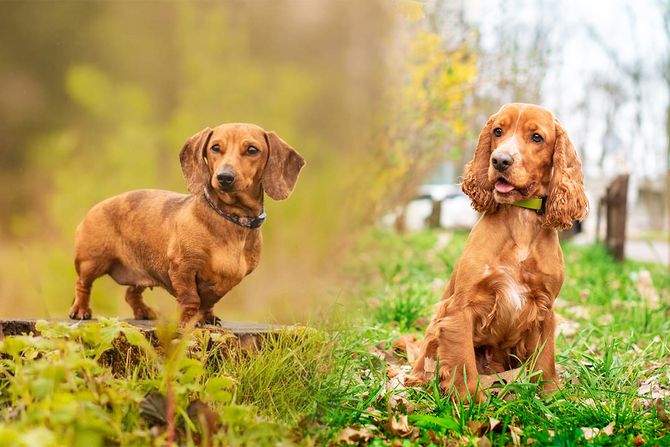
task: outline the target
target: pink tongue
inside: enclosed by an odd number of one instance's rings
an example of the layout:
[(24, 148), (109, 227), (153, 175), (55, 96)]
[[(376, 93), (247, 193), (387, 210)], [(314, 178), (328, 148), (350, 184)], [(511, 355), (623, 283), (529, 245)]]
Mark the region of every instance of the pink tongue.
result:
[(513, 190), (514, 190), (514, 186), (504, 181), (500, 180), (498, 181), (497, 181), (495, 185), (495, 189), (499, 192), (503, 193), (507, 193)]

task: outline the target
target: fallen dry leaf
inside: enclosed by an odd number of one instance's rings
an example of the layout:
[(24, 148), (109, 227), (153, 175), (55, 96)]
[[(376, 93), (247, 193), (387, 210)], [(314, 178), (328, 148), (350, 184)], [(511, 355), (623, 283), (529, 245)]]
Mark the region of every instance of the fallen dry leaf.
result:
[(469, 421), (467, 424), (469, 428), (471, 433), (475, 435), (480, 436), (486, 433), (487, 431), (487, 427), (485, 423), (484, 422), (474, 421)]
[(391, 364), (387, 364), (386, 372), (389, 379), (393, 379), (401, 373), (400, 368), (396, 365)]
[(505, 371), (501, 373), (490, 375), (480, 375), (480, 383), (482, 388), (486, 389), (497, 383), (507, 384), (515, 381), (521, 372), (521, 368), (516, 368), (514, 369)]
[(467, 423), (471, 433), (477, 436), (483, 436), (493, 431), (498, 427), (499, 427), (500, 421), (494, 418), (489, 417), (488, 422), (471, 421)]
[(371, 354), (388, 363), (395, 363), (396, 359), (392, 351), (393, 350), (385, 350), (383, 344), (376, 346), (371, 346), (368, 351)]
[(593, 439), (594, 438), (598, 435), (600, 431), (598, 428), (582, 427), (581, 426), (581, 431), (582, 431), (584, 435), (584, 439), (589, 440)]
[(419, 354), (420, 350), (420, 343), (415, 336), (411, 335), (405, 335), (393, 340), (392, 344), (392, 348), (396, 351), (405, 353), (407, 358), (407, 362), (411, 365), (415, 362)]
[(491, 447), (492, 445), (489, 439), (485, 437), (482, 437), (477, 440), (477, 447)]
[(494, 418), (490, 417), (489, 418), (489, 430), (492, 431), (500, 424), (500, 421)]
[(509, 425), (509, 428), (512, 439), (513, 444), (516, 446), (520, 446), (521, 442), (521, 436), (522, 432), (521, 428), (511, 425)]
[(645, 444), (645, 440), (644, 439), (641, 435), (637, 435), (633, 440), (633, 444), (637, 447), (641, 446), (641, 445)]
[(409, 426), (408, 419), (407, 415), (391, 415), (389, 420), (384, 427), (391, 432), (394, 436), (405, 437), (410, 435), (413, 430)]
[(661, 376), (661, 374), (657, 374), (646, 379), (638, 389), (638, 395), (649, 398), (654, 399), (663, 399), (670, 396), (670, 390), (659, 384), (658, 380)]
[(659, 420), (664, 424), (666, 428), (670, 428), (670, 418), (667, 413), (664, 406), (662, 398), (657, 398), (654, 402), (656, 413)]
[(601, 429), (597, 428), (585, 427), (581, 427), (581, 431), (582, 431), (586, 440), (590, 440), (596, 437), (601, 433), (605, 433), (608, 437), (612, 435), (615, 424), (615, 422), (612, 422), (605, 427)]
[(342, 431), (338, 437), (338, 441), (343, 442), (349, 445), (354, 445), (358, 444), (362, 442), (366, 442), (374, 437), (370, 430), (364, 427), (359, 429), (355, 429), (350, 427), (347, 427)]
[(613, 421), (606, 426), (602, 429), (602, 432), (608, 436), (612, 436), (613, 432), (614, 432), (615, 422)]
[(389, 378), (386, 384), (384, 394), (388, 393), (389, 401), (389, 406), (393, 409), (399, 409), (405, 413), (411, 413), (414, 409), (414, 405), (407, 398), (406, 386), (405, 384), (407, 377), (411, 371), (411, 367), (408, 365), (403, 365), (393, 370), (394, 376)]

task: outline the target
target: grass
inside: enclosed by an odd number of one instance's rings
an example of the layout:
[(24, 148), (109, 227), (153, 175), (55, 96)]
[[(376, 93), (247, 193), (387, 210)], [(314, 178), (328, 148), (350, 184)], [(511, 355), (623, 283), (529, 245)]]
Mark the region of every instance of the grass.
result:
[[(342, 309), (346, 315), (322, 323), (318, 329), (293, 328), (266, 339), (258, 352), (238, 348), (228, 337), (199, 330), (175, 340), (174, 329), (166, 328), (157, 349), (133, 329), (111, 320), (70, 330), (59, 325), (43, 325), (44, 338), (7, 337), (0, 346), (0, 446), (61, 445), (165, 445), (172, 439), (180, 445), (328, 445), (355, 444), (379, 446), (450, 445), (500, 446), (513, 445), (670, 445), (670, 421), (665, 412), (670, 402), (670, 323), (668, 302), (670, 278), (661, 266), (629, 262), (617, 265), (600, 246), (564, 246), (567, 279), (555, 308), (563, 321), (556, 341), (562, 388), (550, 397), (539, 397), (535, 384), (526, 376), (493, 390), (483, 404), (458, 403), (440, 393), (435, 383), (423, 388), (404, 388), (397, 379), (409, 368), (402, 354), (392, 350), (392, 341), (405, 334), (421, 337), (465, 240), (465, 235), (428, 232), (404, 236), (375, 231), (360, 242), (356, 258), (346, 268), (354, 286)], [(146, 409), (152, 394), (159, 393), (174, 405), (175, 436), (166, 431), (164, 408), (154, 420)], [(210, 430), (191, 409), (195, 401), (204, 402), (221, 424)]]

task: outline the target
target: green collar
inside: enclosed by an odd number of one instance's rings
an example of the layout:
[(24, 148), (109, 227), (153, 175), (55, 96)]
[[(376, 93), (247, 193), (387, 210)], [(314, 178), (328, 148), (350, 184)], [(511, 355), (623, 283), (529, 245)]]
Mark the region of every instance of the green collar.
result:
[(542, 197), (538, 197), (517, 201), (511, 204), (511, 205), (529, 209), (535, 210), (539, 216), (545, 214), (545, 207), (547, 199), (547, 195)]

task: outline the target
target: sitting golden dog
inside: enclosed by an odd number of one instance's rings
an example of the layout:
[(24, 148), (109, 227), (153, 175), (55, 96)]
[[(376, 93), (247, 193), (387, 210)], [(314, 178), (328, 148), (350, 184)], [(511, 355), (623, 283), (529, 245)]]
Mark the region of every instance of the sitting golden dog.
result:
[(535, 371), (541, 371), (545, 389), (553, 389), (558, 381), (555, 370), (554, 343), (555, 321), (553, 303), (561, 288), (564, 278), (564, 264), (557, 231), (571, 226), (573, 221), (585, 218), (588, 204), (584, 192), (581, 165), (572, 143), (552, 113), (539, 106), (515, 103), (506, 105), (488, 120), (480, 135), (473, 160), (466, 166), (462, 189), (471, 198), (473, 207), (483, 214), (470, 233), (464, 252), (454, 269), (447, 289), (428, 328), (410, 379), (412, 383), (427, 382), (432, 374), (431, 361), (439, 360), (439, 379), (441, 388), (446, 391), (453, 385), (461, 398), (469, 394), (477, 400), (484, 399), (478, 387), (478, 374), (498, 372), (513, 368), (535, 356), (532, 365)]
[(116, 196), (99, 203), (91, 209), (77, 229), (75, 240), (76, 296), (68, 316), (73, 319), (91, 319), (90, 297), (92, 282), (107, 273), (119, 284), (128, 286), (125, 299), (132, 308), (136, 319), (155, 319), (157, 314), (143, 302), (142, 293), (146, 287), (161, 286), (176, 298), (181, 308), (181, 325), (193, 321), (214, 324), (221, 322), (211, 311), (216, 302), (255, 268), (259, 261), (262, 238), (259, 228), (265, 218), (263, 205), (264, 191), (275, 200), (285, 199), (291, 194), (305, 160), (273, 132), (267, 132), (254, 124), (226, 124), (213, 128), (206, 128), (189, 139), (180, 152), (180, 161), (190, 195), (158, 190), (138, 190)]

